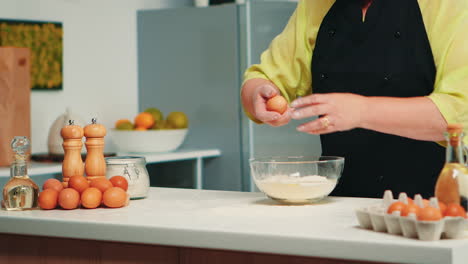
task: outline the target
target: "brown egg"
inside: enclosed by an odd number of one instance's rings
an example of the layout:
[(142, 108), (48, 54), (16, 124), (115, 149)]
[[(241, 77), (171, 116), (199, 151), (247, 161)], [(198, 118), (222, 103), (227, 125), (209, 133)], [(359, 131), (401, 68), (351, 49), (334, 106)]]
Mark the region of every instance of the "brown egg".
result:
[(50, 189), (55, 189), (58, 193), (62, 191), (64, 187), (63, 188), (63, 184), (58, 180), (53, 178), (51, 179), (49, 179), (44, 182), (42, 190)]
[(62, 190), (59, 195), (58, 200), (59, 205), (64, 209), (68, 209), (68, 210), (77, 208), (79, 206), (80, 200), (80, 194), (75, 189), (71, 188), (67, 188), (63, 190)]
[(404, 210), (407, 205), (404, 203), (400, 201), (397, 201), (393, 203), (388, 207), (387, 212), (389, 214), (391, 214), (395, 211), (399, 211), (400, 213)]
[(403, 207), (403, 208), (400, 212), (402, 217), (403, 216), (407, 216), (412, 213), (416, 215), (417, 216), (421, 208), (417, 205), (414, 203), (410, 203)]
[(280, 94), (269, 99), (268, 100), (266, 103), (266, 109), (269, 111), (274, 111), (279, 113), (282, 114), (286, 111), (288, 107), (288, 103), (286, 99), (282, 96)]
[(418, 212), (417, 219), (420, 221), (438, 221), (443, 218), (443, 216), (439, 208), (435, 208), (431, 206), (427, 206), (418, 210)]
[(53, 209), (55, 209), (57, 206), (59, 192), (54, 189), (50, 188), (51, 189), (46, 189), (39, 194), (39, 196), (38, 200), (40, 208), (48, 210)]
[(69, 181), (68, 183), (70, 188), (72, 188), (81, 193), (90, 186), (86, 178), (82, 176), (72, 176)]
[(89, 209), (93, 209), (98, 207), (101, 204), (102, 200), (102, 192), (98, 189), (94, 187), (91, 187), (87, 189), (81, 194), (81, 202), (82, 206)]
[(127, 201), (127, 194), (122, 188), (116, 187), (112, 187), (107, 190), (103, 195), (103, 203), (108, 207), (113, 208), (124, 207)]
[(99, 178), (97, 179), (93, 179), (90, 184), (90, 187), (94, 187), (98, 189), (103, 193), (110, 188), (114, 187), (113, 186), (111, 182), (108, 179), (104, 178)]

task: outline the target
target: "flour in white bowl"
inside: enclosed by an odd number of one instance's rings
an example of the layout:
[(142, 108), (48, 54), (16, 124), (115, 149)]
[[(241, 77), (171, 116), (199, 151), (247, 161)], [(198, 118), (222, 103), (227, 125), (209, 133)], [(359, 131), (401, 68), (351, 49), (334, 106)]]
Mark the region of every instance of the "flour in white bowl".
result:
[(328, 195), (333, 190), (337, 183), (337, 179), (328, 179), (325, 177), (316, 175), (300, 177), (293, 177), (285, 175), (276, 175), (260, 180), (255, 180), (257, 187), (263, 192), (269, 196), (276, 199), (296, 201), (318, 199)]

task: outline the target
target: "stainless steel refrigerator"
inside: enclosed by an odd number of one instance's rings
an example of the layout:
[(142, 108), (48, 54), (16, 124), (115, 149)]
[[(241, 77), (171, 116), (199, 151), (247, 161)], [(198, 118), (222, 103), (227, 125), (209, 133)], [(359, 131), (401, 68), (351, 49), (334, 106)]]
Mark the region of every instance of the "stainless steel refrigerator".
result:
[[(189, 133), (181, 149), (219, 148), (222, 152), (221, 157), (208, 160), (203, 169), (203, 189), (254, 191), (250, 176), (248, 159), (255, 156), (321, 155), (319, 137), (297, 133), (295, 127), (300, 123), (294, 122), (285, 127), (277, 128), (254, 124), (245, 116), (240, 103), (240, 88), (244, 71), (250, 65), (259, 62), (260, 55), (268, 46), (271, 40), (282, 31), (296, 6), (297, 2), (283, 1), (250, 0), (242, 4), (225, 4), (202, 8), (186, 7), (161, 10), (144, 10), (138, 12), (138, 45), (139, 109), (143, 110), (148, 107), (157, 107), (165, 112), (176, 111), (185, 111), (190, 121)], [(152, 185), (172, 187), (190, 187), (192, 183), (190, 177), (193, 166), (190, 162), (158, 166), (152, 177)]]

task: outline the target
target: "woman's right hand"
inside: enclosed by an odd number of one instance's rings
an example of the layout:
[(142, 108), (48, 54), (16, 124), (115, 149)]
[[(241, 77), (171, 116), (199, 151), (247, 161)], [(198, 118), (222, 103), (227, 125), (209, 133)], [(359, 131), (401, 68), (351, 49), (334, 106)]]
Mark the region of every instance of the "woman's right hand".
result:
[(268, 111), (266, 105), (267, 101), (271, 98), (279, 94), (279, 89), (275, 85), (270, 82), (266, 80), (260, 79), (254, 79), (246, 82), (242, 90), (242, 102), (247, 111), (253, 115), (257, 119), (262, 122), (275, 127), (282, 126), (288, 124), (291, 119), (291, 108), (288, 106), (287, 110), (282, 114), (272, 111)]

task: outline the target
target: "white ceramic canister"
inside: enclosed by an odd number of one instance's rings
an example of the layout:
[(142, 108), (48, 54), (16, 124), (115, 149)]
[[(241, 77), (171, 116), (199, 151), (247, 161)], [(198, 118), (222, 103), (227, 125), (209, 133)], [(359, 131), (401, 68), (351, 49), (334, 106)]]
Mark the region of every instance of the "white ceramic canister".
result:
[(110, 157), (106, 158), (106, 177), (109, 179), (114, 176), (120, 175), (126, 178), (129, 184), (127, 193), (128, 192), (130, 196), (130, 199), (142, 199), (147, 197), (150, 185), (150, 182), (148, 172), (146, 168), (146, 160), (144, 157), (134, 156), (118, 156), (114, 157)]

